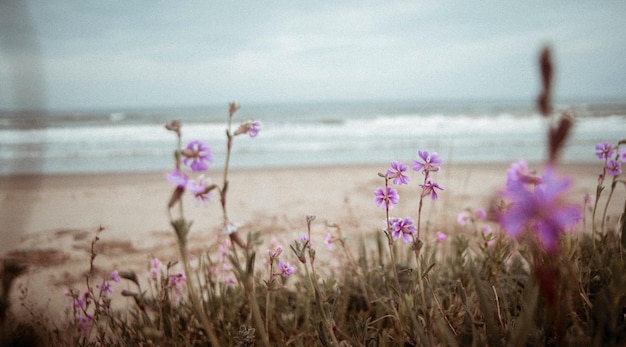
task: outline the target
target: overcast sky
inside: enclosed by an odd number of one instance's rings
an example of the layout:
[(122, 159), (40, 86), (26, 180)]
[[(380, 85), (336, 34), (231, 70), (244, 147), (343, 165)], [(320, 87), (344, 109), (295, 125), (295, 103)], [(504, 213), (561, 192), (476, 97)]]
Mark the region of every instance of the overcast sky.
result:
[(0, 108), (30, 107), (77, 108), (175, 106), (223, 103), (236, 99), (246, 103), (257, 102), (375, 99), (401, 99), (534, 98), (538, 91), (537, 55), (544, 43), (554, 48), (557, 97), (626, 97), (626, 1), (510, 1), (383, 1), (379, 2), (305, 1), (194, 1), (32, 1), (22, 4), (16, 1), (0, 1)]

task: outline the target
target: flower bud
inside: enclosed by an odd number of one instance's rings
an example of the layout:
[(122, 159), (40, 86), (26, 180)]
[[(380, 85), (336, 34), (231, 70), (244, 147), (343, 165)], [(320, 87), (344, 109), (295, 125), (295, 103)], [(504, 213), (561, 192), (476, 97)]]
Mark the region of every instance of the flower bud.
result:
[(229, 116), (232, 117), (235, 112), (240, 108), (240, 104), (238, 102), (234, 101), (229, 103)]
[(166, 124), (165, 127), (168, 130), (176, 132), (178, 134), (180, 133), (181, 125), (181, 124), (180, 120), (172, 120), (171, 122)]

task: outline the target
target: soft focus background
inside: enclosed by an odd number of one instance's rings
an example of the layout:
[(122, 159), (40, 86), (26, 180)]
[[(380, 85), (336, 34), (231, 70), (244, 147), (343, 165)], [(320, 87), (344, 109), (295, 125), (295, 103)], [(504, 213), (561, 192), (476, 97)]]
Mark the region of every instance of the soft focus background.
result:
[(260, 119), (264, 124), (262, 135), (254, 141), (235, 145), (234, 167), (273, 167), (371, 163), (413, 159), (418, 148), (438, 151), (447, 162), (508, 162), (524, 157), (533, 162), (544, 158), (544, 125), (536, 114), (534, 100), (539, 90), (537, 55), (543, 45), (552, 45), (556, 69), (555, 100), (558, 110), (571, 110), (579, 121), (564, 160), (571, 162), (593, 162), (593, 145), (601, 140), (618, 141), (626, 132), (626, 28), (623, 24), (626, 3), (609, 0), (601, 4), (560, 1), (547, 3), (536, 1), (514, 4), (495, 1), (467, 2), (460, 1), (354, 2), (266, 2), (247, 1), (232, 3), (198, 1), (137, 3), (84, 1), (24, 2), (3, 1), (0, 5), (0, 174), (41, 173), (154, 171), (169, 169), (174, 140), (161, 126), (175, 117), (184, 120), (184, 140), (206, 140), (221, 159), (227, 103), (237, 99), (243, 106), (237, 120)]
[[(452, 236), (466, 231), (455, 220), (464, 209), (488, 209), (498, 189), (504, 187), (507, 166), (524, 157), (533, 169), (540, 169), (545, 156), (546, 120), (537, 114), (535, 101), (540, 89), (538, 57), (543, 46), (551, 46), (555, 65), (554, 105), (557, 112), (570, 112), (576, 123), (558, 171), (573, 180), (568, 199), (581, 204), (584, 193), (594, 194), (603, 163), (594, 156), (596, 143), (626, 138), (626, 1), (579, 2), (565, 1), (527, 1), (518, 3), (497, 1), (237, 1), (0, 1), (0, 255), (30, 265), (13, 288), (29, 288), (28, 292), (13, 290), (13, 302), (34, 300), (55, 316), (62, 316), (70, 302), (62, 293), (68, 288), (83, 287), (95, 232), (103, 227), (96, 265), (107, 274), (114, 269), (133, 270), (143, 279), (150, 256), (173, 262), (180, 256), (166, 207), (174, 189), (164, 176), (172, 168), (176, 137), (162, 126), (174, 118), (183, 120), (183, 142), (202, 139), (212, 147), (216, 161), (207, 175), (220, 185), (224, 161), (228, 102), (236, 100), (242, 103), (233, 123), (256, 118), (264, 123), (257, 138), (235, 137), (228, 189), (228, 214), (232, 221), (245, 223), (240, 232), (259, 231), (267, 246), (274, 238), (285, 247), (305, 233), (305, 215), (317, 215), (311, 238), (319, 246), (318, 259), (333, 258), (322, 245), (329, 230), (326, 223), (339, 225), (353, 247), (362, 236), (371, 241), (383, 228), (384, 211), (375, 205), (372, 197), (392, 159), (410, 164), (419, 150), (438, 151), (445, 164), (432, 178), (444, 188), (438, 201), (424, 203), (422, 239), (428, 244), (436, 243), (435, 230)], [(190, 236), (191, 254), (199, 255), (217, 242), (224, 223), (217, 197), (206, 207), (195, 207), (192, 196), (184, 195), (186, 219), (195, 221)], [(401, 202), (393, 211), (395, 215), (417, 217), (421, 174), (409, 169), (412, 181), (400, 190)], [(620, 184), (608, 209), (609, 227), (621, 213), (626, 192)], [(117, 298), (114, 303), (127, 306), (129, 298)]]

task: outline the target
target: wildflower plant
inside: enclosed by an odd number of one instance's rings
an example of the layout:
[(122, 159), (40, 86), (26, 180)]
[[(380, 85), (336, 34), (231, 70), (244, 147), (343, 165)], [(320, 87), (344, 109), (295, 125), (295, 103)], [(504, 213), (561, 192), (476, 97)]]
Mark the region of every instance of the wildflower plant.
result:
[(619, 141), (616, 145), (612, 145), (605, 141), (597, 144), (595, 148), (597, 158), (603, 161), (603, 167), (602, 171), (599, 175), (594, 204), (592, 212), (592, 231), (594, 235), (598, 232), (596, 222), (596, 212), (598, 209), (598, 203), (602, 194), (605, 189), (605, 183), (607, 176), (611, 176), (611, 184), (609, 194), (604, 208), (602, 214), (601, 226), (599, 232), (606, 233), (605, 226), (606, 216), (609, 204), (619, 181), (626, 182), (622, 177), (621, 163), (626, 162), (626, 139)]
[[(185, 272), (177, 277), (169, 278), (171, 285), (178, 289), (178, 285), (185, 282), (188, 288), (191, 304), (204, 329), (213, 345), (220, 345), (215, 330), (202, 303), (202, 295), (198, 293), (194, 284), (186, 280), (191, 274), (187, 244), (187, 237), (191, 224), (184, 217), (183, 202), (181, 198), (186, 190), (192, 193), (198, 203), (202, 203), (206, 206), (213, 190), (218, 190), (222, 209), (222, 233), (230, 238), (233, 242), (246, 251), (246, 262), (248, 270), (242, 270), (236, 254), (230, 257), (239, 272), (239, 279), (249, 292), (255, 290), (251, 286), (250, 271), (254, 262), (254, 253), (247, 252), (250, 245), (243, 242), (237, 231), (241, 223), (231, 222), (228, 216), (227, 209), (228, 176), (232, 147), (235, 136), (248, 134), (252, 137), (256, 137), (260, 131), (261, 123), (257, 121), (250, 121), (242, 123), (236, 131), (232, 132), (232, 118), (240, 106), (237, 102), (233, 102), (229, 104), (228, 120), (226, 132), (226, 156), (221, 187), (213, 183), (202, 174), (209, 169), (209, 165), (215, 161), (211, 148), (205, 143), (199, 140), (194, 140), (188, 143), (186, 147), (182, 149), (182, 124), (178, 121), (173, 121), (166, 125), (166, 129), (175, 132), (177, 139), (177, 148), (174, 155), (175, 159), (175, 169), (168, 174), (168, 180), (176, 185), (175, 189), (168, 204), (170, 209), (177, 203), (179, 207), (179, 217), (175, 220), (170, 213), (170, 220), (178, 238), (179, 248)], [(188, 176), (181, 170), (181, 159), (183, 164), (189, 167), (193, 173), (203, 173), (195, 180), (189, 180)], [(258, 309), (255, 305), (255, 318), (259, 326)], [(264, 343), (268, 345), (267, 336), (261, 331)]]
[[(548, 124), (547, 154), (543, 166), (521, 160), (512, 163), (504, 175), (506, 182), (490, 210), (468, 207), (457, 215), (457, 228), (421, 220), (424, 201), (447, 198), (442, 187), (435, 181), (443, 163), (438, 153), (420, 150), (411, 166), (395, 161), (378, 175), (385, 182), (375, 189), (371, 208), (384, 210), (384, 224), (369, 236), (357, 222), (344, 226), (334, 223), (315, 224), (315, 216), (306, 216), (306, 231), (290, 244), (291, 252), (284, 252), (282, 240), (270, 241), (269, 250), (257, 252), (260, 243), (258, 232), (242, 237), (242, 224), (229, 220), (227, 199), (229, 162), (234, 139), (241, 134), (257, 138), (262, 123), (251, 120), (232, 126), (238, 103), (229, 104), (224, 172), (220, 180), (210, 175), (216, 161), (210, 146), (198, 139), (183, 143), (182, 123), (174, 121), (165, 126), (177, 136), (173, 167), (165, 179), (173, 186), (167, 210), (177, 239), (180, 258), (171, 260), (150, 255), (141, 276), (132, 271), (96, 270), (94, 263), (99, 235), (92, 241), (90, 265), (84, 284), (66, 291), (70, 326), (45, 333), (56, 338), (44, 341), (57, 345), (263, 346), (371, 346), (380, 345), (429, 346), (625, 346), (626, 342), (624, 311), (626, 304), (626, 212), (619, 220), (608, 214), (607, 207), (620, 194), (614, 194), (625, 183), (621, 170), (626, 158), (626, 140), (615, 143), (599, 142), (594, 151), (601, 167), (596, 193), (585, 196), (583, 209), (568, 200), (573, 181), (561, 175), (557, 161), (574, 121), (571, 113), (554, 116), (552, 104), (552, 64), (549, 50), (543, 51), (540, 58), (542, 89), (536, 106)], [(185, 218), (183, 202), (189, 195), (198, 207), (211, 208), (211, 201), (219, 201), (223, 217), (215, 223), (218, 237), (192, 258), (188, 249), (191, 222)], [(3, 263), (0, 309), (0, 345), (15, 345), (6, 331), (19, 328), (6, 310), (11, 271), (24, 271)], [(418, 203), (416, 214), (401, 216), (390, 214), (411, 200), (410, 191)], [(327, 276), (324, 265), (335, 261), (340, 265)], [(120, 310), (111, 303), (121, 295), (127, 301)], [(584, 210), (592, 215), (586, 234), (587, 223), (580, 223)], [(28, 292), (21, 287), (20, 301)], [(601, 196), (611, 183), (608, 197)]]

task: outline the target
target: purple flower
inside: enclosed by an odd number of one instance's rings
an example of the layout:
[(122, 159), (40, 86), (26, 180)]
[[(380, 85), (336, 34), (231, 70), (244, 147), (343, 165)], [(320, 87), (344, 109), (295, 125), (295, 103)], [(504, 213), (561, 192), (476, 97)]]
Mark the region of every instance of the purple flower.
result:
[(512, 203), (511, 208), (500, 217), (500, 223), (507, 232), (513, 236), (518, 236), (525, 226), (531, 228), (537, 232), (540, 240), (549, 252), (556, 248), (559, 234), (566, 229), (576, 224), (582, 217), (578, 206), (563, 204), (561, 197), (567, 190), (570, 184), (569, 180), (556, 178), (552, 169), (548, 167), (542, 177), (542, 183), (530, 191), (522, 182), (511, 182), (503, 193), (504, 197), (509, 199)]
[(416, 228), (412, 220), (408, 217), (403, 219), (399, 218), (394, 218), (391, 222), (391, 227), (392, 231), (391, 233), (394, 240), (396, 240), (401, 236), (404, 243), (408, 243), (412, 241), (412, 236), (416, 234)]
[(169, 276), (169, 286), (172, 288), (176, 289), (177, 291), (181, 291), (182, 289), (182, 284), (183, 286), (186, 282), (186, 277), (183, 271), (179, 272), (179, 273), (172, 275)]
[(120, 281), (121, 280), (117, 270), (114, 270), (111, 274), (111, 278), (114, 282), (119, 283)]
[(199, 172), (208, 170), (209, 164), (213, 162), (214, 158), (210, 148), (205, 143), (195, 140), (197, 141), (191, 141), (187, 146), (182, 152), (183, 156), (186, 156), (183, 162), (186, 166), (191, 159), (190, 169), (195, 172)]
[(430, 155), (428, 151), (418, 151), (418, 155), (424, 162), (420, 162), (416, 160), (413, 160), (413, 170), (417, 171), (421, 170), (424, 174), (431, 171), (439, 171), (442, 161), (439, 157), (438, 153), (434, 152)]
[(388, 186), (385, 193), (385, 188), (379, 187), (375, 192), (375, 199), (376, 205), (385, 209), (387, 208), (392, 209), (394, 205), (398, 203), (399, 199), (399, 196), (396, 190)]
[(278, 275), (286, 277), (291, 275), (295, 272), (295, 268), (290, 265), (290, 264), (281, 260), (278, 265), (277, 271), (279, 271), (274, 275)]
[(100, 292), (104, 297), (108, 296), (108, 295), (113, 293), (113, 289), (111, 283), (105, 280), (103, 280), (101, 285), (99, 286)]
[(607, 142), (602, 142), (604, 143), (599, 143), (595, 146), (596, 152), (596, 156), (600, 159), (606, 159), (612, 156), (614, 152), (614, 147), (613, 147)]
[(188, 176), (184, 173), (176, 169), (167, 174), (167, 177), (168, 181), (174, 184), (178, 187), (183, 188), (187, 185), (188, 180)]
[(86, 336), (88, 334), (90, 326), (93, 320), (92, 316), (88, 314), (83, 315), (85, 316), (81, 315), (76, 316), (76, 324), (80, 329), (81, 333)]
[(394, 160), (391, 164), (392, 169), (387, 171), (387, 176), (391, 179), (393, 179), (393, 183), (397, 185), (408, 184), (410, 177), (404, 174), (408, 170), (407, 166)]
[(256, 120), (257, 121), (248, 121), (241, 124), (234, 134), (236, 136), (242, 134), (246, 134), (246, 133), (252, 138), (256, 137), (258, 134), (260, 130), (262, 124), (260, 121)]
[(303, 245), (306, 244), (307, 244), (307, 248), (313, 248), (313, 243), (309, 238), (309, 237), (305, 235), (300, 238), (300, 242), (301, 241)]
[(507, 171), (507, 186), (511, 182), (529, 183), (533, 184), (537, 184), (541, 183), (541, 177), (537, 176), (534, 171), (529, 170), (526, 161), (523, 159), (521, 159), (516, 162), (512, 164)]
[(438, 196), (435, 189), (444, 190), (444, 189), (439, 186), (436, 182), (432, 182), (429, 180), (423, 185), (419, 186), (423, 188), (422, 192), (421, 197), (424, 197), (430, 194), (432, 199), (433, 200), (437, 200)]
[(607, 161), (606, 166), (607, 173), (611, 176), (617, 176), (622, 173), (621, 167), (621, 163), (616, 160), (612, 159), (611, 159)]
[(203, 175), (200, 175), (197, 181), (191, 181), (187, 183), (187, 188), (194, 196), (196, 200), (196, 204), (202, 203), (206, 207), (212, 195), (210, 191), (207, 193), (207, 188), (212, 184), (210, 179), (205, 179)]
[(619, 149), (618, 157), (621, 162), (626, 162), (626, 147), (624, 147)]
[(86, 309), (88, 297), (84, 296), (82, 297), (77, 297), (72, 300), (73, 308), (75, 311), (81, 311)]

